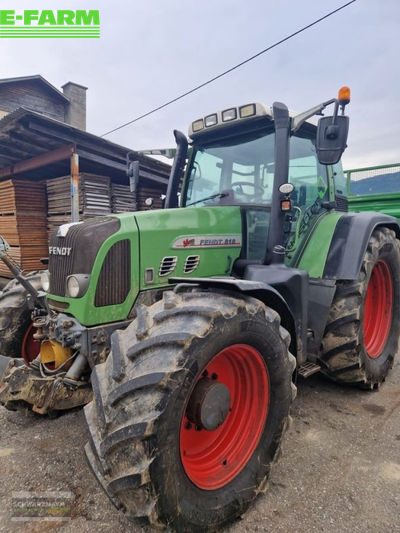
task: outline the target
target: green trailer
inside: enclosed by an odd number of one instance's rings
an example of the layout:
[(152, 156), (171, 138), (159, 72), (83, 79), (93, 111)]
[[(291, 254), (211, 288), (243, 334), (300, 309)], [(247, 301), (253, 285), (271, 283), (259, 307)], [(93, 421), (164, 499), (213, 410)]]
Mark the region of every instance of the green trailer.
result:
[(380, 212), (395, 217), (400, 220), (400, 163), (358, 168), (345, 171), (347, 178), (347, 190), (350, 210), (357, 212), (366, 211), (371, 211)]

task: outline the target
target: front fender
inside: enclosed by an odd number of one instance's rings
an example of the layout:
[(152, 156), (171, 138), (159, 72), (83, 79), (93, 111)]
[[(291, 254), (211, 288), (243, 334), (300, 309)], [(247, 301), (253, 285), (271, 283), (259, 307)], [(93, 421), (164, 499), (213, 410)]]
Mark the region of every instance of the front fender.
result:
[(327, 279), (346, 280), (354, 280), (358, 278), (362, 263), (368, 244), (370, 238), (374, 230), (379, 227), (387, 227), (394, 230), (398, 239), (400, 236), (400, 228), (399, 223), (396, 218), (379, 213), (366, 211), (366, 212), (344, 214), (338, 221), (332, 238), (323, 274), (323, 278)]
[(184, 290), (185, 285), (196, 285), (209, 288), (224, 290), (229, 290), (249, 295), (262, 301), (264, 304), (273, 309), (280, 315), (282, 326), (286, 328), (291, 335), (291, 344), (290, 349), (297, 357), (299, 363), (301, 364), (305, 358), (304, 331), (305, 324), (304, 317), (295, 317), (287, 302), (277, 290), (269, 284), (261, 281), (255, 281), (232, 278), (170, 278), (170, 284), (178, 284), (175, 290)]

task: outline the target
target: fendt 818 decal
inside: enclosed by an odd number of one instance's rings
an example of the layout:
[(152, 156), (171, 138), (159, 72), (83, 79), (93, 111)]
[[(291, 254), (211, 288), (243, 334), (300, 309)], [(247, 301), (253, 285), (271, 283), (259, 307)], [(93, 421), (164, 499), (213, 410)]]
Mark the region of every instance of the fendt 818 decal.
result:
[(202, 236), (197, 235), (195, 236), (186, 236), (178, 238), (173, 244), (173, 249), (192, 248), (209, 248), (232, 247), (241, 247), (242, 243), (241, 235), (206, 235)]

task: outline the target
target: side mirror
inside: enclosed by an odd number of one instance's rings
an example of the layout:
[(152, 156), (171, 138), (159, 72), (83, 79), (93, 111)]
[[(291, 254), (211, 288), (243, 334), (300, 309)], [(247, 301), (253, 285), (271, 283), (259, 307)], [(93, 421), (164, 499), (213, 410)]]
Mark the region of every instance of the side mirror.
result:
[(128, 161), (127, 166), (127, 176), (129, 177), (130, 187), (130, 192), (132, 193), (136, 192), (139, 182), (139, 161)]
[(332, 165), (337, 163), (340, 159), (347, 145), (347, 140), (349, 128), (349, 117), (347, 116), (334, 114), (334, 116), (328, 116), (319, 118), (316, 141), (316, 148), (319, 161), (321, 164)]

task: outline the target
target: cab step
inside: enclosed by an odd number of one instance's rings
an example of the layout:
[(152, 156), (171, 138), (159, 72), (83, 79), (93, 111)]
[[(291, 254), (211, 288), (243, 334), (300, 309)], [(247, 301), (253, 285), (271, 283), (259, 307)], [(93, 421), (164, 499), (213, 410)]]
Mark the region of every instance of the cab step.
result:
[(311, 362), (307, 362), (303, 364), (297, 369), (298, 374), (304, 378), (307, 378), (321, 370), (321, 366)]

